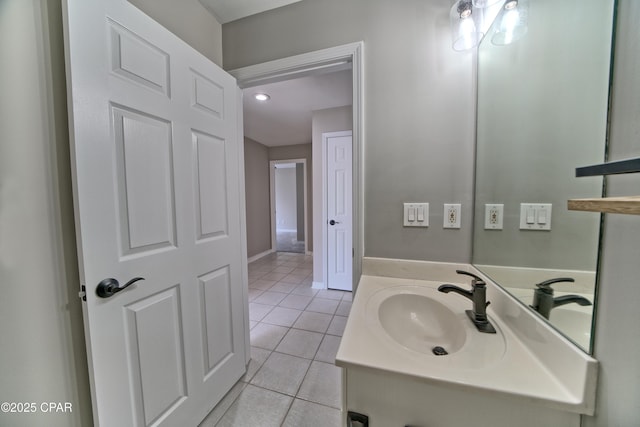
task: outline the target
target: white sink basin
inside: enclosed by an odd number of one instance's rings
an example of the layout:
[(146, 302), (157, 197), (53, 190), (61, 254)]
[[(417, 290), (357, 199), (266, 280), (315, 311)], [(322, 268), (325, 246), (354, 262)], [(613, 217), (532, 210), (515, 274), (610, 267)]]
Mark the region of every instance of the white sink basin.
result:
[(460, 318), (450, 309), (441, 303), (430, 297), (408, 293), (403, 293), (390, 296), (382, 301), (379, 306), (378, 313), (381, 325), (388, 335), (401, 345), (412, 350), (426, 354), (433, 355), (433, 349), (437, 347), (443, 348), (450, 354), (458, 351), (465, 343), (467, 334)]
[[(497, 334), (480, 333), (464, 311), (472, 307), (471, 301), (457, 294), (443, 294), (433, 287), (402, 285), (389, 287), (373, 293), (366, 302), (366, 319), (371, 333), (375, 334), (388, 351), (395, 354), (399, 357), (423, 364), (428, 358), (429, 363), (440, 368), (464, 370), (486, 369), (500, 362), (506, 352), (506, 341), (500, 326), (494, 322)], [(440, 348), (445, 350), (444, 354), (440, 353)]]

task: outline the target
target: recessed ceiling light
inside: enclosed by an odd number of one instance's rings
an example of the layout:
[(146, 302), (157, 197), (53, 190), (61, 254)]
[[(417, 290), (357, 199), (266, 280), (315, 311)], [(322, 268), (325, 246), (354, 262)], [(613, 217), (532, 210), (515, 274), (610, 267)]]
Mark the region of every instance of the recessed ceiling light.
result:
[(270, 96), (264, 93), (258, 93), (254, 95), (254, 97), (256, 100), (264, 102), (270, 99)]

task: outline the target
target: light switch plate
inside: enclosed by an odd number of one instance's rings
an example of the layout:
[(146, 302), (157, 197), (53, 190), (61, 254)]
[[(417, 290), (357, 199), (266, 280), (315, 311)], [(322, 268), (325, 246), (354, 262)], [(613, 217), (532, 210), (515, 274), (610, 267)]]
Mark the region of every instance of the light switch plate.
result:
[(457, 229), (461, 229), (461, 204), (444, 204), (443, 223), (443, 228)]
[(485, 204), (485, 229), (502, 230), (503, 228), (504, 204)]
[(552, 204), (540, 203), (520, 203), (520, 230), (532, 230), (547, 231), (551, 230), (551, 224)]
[(428, 227), (429, 223), (429, 203), (403, 203), (404, 209), (403, 225), (407, 227)]

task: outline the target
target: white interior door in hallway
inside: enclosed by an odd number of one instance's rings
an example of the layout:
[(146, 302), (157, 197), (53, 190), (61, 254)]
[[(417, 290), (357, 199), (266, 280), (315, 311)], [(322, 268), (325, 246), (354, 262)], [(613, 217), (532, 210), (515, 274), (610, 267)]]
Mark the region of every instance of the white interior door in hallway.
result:
[[(72, 142), (74, 187), (81, 281), (86, 287), (86, 301), (83, 305), (95, 424), (102, 426), (163, 426), (196, 425), (244, 373), (248, 327), (245, 316), (246, 286), (242, 248), (241, 200), (242, 146), (238, 133), (237, 88), (233, 78), (125, 0), (65, 0), (65, 31)], [(124, 289), (134, 278), (145, 278)]]
[(353, 265), (352, 194), (352, 131), (323, 133), (323, 144), (325, 148), (325, 176), (326, 224), (326, 243), (327, 285), (328, 289), (335, 289), (351, 291), (353, 279)]

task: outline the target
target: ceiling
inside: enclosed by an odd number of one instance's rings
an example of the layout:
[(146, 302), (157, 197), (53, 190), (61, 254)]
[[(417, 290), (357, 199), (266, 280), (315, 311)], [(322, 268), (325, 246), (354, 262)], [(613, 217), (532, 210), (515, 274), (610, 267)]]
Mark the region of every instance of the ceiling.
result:
[[(243, 90), (244, 94), (243, 108), (244, 112), (244, 132), (245, 136), (267, 146), (293, 145), (312, 142), (312, 111), (352, 105), (352, 71), (348, 70), (312, 75), (296, 79), (252, 87)], [(268, 101), (262, 102), (258, 101), (253, 97), (257, 93), (266, 93), (271, 97)]]
[(199, 0), (201, 4), (207, 8), (216, 18), (220, 24), (224, 24), (248, 16), (252, 15), (300, 1), (301, 0)]
[[(352, 78), (351, 69), (326, 73), (318, 73), (295, 79), (262, 85), (244, 89), (244, 135), (266, 146), (293, 145), (312, 142), (312, 112), (317, 110), (352, 105)], [(295, 3), (302, 0), (197, 0), (223, 24), (252, 15)], [(271, 97), (269, 101), (259, 102), (252, 96), (260, 92), (267, 93)]]

